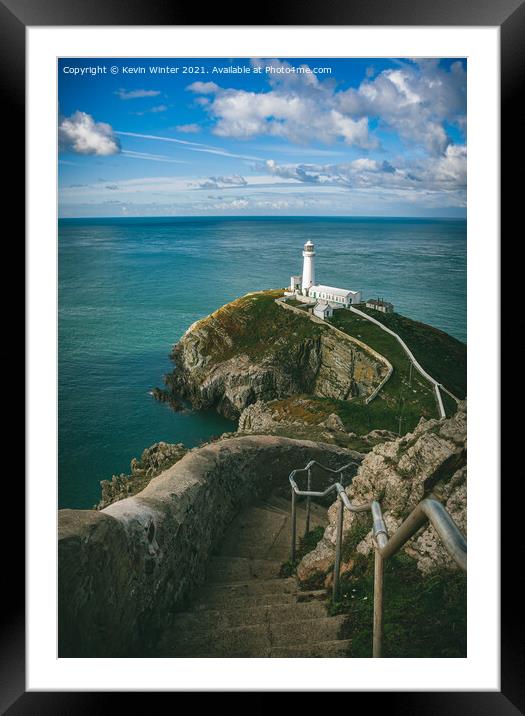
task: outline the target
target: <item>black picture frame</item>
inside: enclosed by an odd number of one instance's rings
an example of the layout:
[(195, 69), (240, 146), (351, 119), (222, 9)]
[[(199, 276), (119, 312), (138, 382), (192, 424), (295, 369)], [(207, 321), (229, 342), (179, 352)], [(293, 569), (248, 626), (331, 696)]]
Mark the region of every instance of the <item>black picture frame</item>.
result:
[[(12, 183), (9, 210), (20, 217), (26, 212), (22, 187), (24, 166), (19, 152), (24, 145), (25, 30), (29, 26), (130, 25), (218, 26), (239, 25), (268, 25), (353, 26), (357, 25), (438, 26), (497, 26), (501, 30), (501, 149), (503, 157), (501, 199), (502, 228), (512, 226), (519, 217), (521, 186), (508, 180), (503, 170), (519, 162), (523, 149), (512, 139), (520, 136), (519, 87), (524, 71), (525, 4), (520, 0), (469, 0), (370, 0), (358, 3), (347, 0), (309, 1), (292, 0), (272, 6), (262, 6), (256, 22), (240, 17), (234, 4), (199, 5), (150, 0), (0, 0), (0, 48), (3, 58), (0, 68), (6, 114), (4, 131), (14, 155), (9, 167), (21, 180)], [(519, 635), (523, 620), (520, 593), (515, 587), (516, 572), (509, 565), (517, 557), (514, 539), (502, 518), (501, 684), (501, 692), (374, 692), (374, 708), (382, 701), (390, 711), (421, 715), (426, 714), (468, 715), (525, 713), (525, 663)], [(19, 525), (15, 535), (4, 541), (4, 602), (0, 638), (0, 712), (12, 714), (63, 714), (104, 713), (112, 707), (122, 708), (122, 693), (117, 704), (113, 693), (79, 692), (26, 692), (25, 679), (24, 539)], [(25, 500), (23, 481), (10, 479), (9, 504), (18, 515)], [(502, 483), (502, 515), (511, 515), (519, 485), (512, 483), (512, 490)], [(136, 709), (153, 695), (133, 693), (131, 697)], [(262, 710), (267, 694), (256, 699), (252, 700), (249, 708)], [(370, 694), (352, 694), (352, 709), (363, 697), (369, 698)], [(326, 691), (344, 689), (344, 684), (326, 686)]]

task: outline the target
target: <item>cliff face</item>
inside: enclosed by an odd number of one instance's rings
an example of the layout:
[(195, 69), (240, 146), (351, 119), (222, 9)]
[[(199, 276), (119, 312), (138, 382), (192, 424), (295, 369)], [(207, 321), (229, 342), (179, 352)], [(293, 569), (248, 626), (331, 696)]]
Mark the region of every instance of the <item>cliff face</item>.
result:
[(343, 340), (334, 335), (324, 326), (312, 323), (307, 316), (298, 316), (278, 307), (274, 300), (279, 292), (266, 292), (257, 294), (250, 294), (223, 307), (208, 317), (192, 325), (172, 351), (176, 369), (165, 380), (172, 397), (189, 400), (196, 409), (214, 407), (225, 416), (235, 418), (251, 403), (303, 394), (347, 400), (353, 397), (367, 395), (378, 385), (385, 373), (385, 367), (372, 356), (351, 342)]
[[(393, 532), (425, 496), (432, 492), (444, 505), (462, 532), (466, 535), (467, 522), (466, 457), (466, 402), (461, 402), (454, 417), (443, 420), (422, 420), (415, 430), (396, 440), (382, 443), (373, 448), (364, 459), (352, 483), (345, 491), (356, 505), (374, 499), (380, 502), (389, 534)], [(337, 506), (335, 502), (329, 510), (330, 523), (316, 548), (304, 557), (297, 570), (299, 579), (306, 581), (326, 575), (329, 582), (335, 553)], [(405, 552), (416, 560), (418, 568), (425, 574), (439, 568), (455, 569), (455, 565), (442, 545), (432, 526), (428, 526), (405, 546)], [(357, 555), (368, 555), (373, 548), (371, 530), (366, 534), (369, 517), (345, 511), (344, 526), (344, 540), (355, 542), (355, 534), (363, 534), (355, 549)], [(352, 555), (342, 570), (352, 572), (355, 561)]]

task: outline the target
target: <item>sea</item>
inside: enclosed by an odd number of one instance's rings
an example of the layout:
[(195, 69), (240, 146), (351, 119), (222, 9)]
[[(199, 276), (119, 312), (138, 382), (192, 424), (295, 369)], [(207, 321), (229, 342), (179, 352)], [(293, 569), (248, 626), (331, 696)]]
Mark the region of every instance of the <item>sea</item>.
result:
[(150, 389), (163, 386), (163, 376), (171, 370), (170, 350), (192, 323), (222, 305), (250, 291), (287, 286), (291, 276), (302, 272), (302, 246), (309, 238), (314, 242), (316, 279), (319, 283), (363, 291), (363, 298), (382, 297), (394, 304), (395, 310), (411, 318), (431, 324), (466, 342), (466, 221), (456, 219), (255, 217), (251, 218), (152, 218), (60, 219), (58, 230), (59, 306), (58, 410), (58, 507), (91, 508), (100, 498), (100, 481), (122, 472), (129, 473), (130, 459), (140, 456), (143, 449), (158, 441), (181, 442), (191, 447), (237, 426), (213, 411), (176, 412), (151, 398)]

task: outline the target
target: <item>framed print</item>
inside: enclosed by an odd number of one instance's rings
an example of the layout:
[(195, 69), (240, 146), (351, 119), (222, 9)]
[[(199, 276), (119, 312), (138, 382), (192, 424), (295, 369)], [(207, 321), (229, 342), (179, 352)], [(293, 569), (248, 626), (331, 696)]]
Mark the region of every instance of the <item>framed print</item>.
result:
[[(149, 4), (21, 3), (11, 0), (1, 4), (5, 85), (26, 155), (28, 461), (26, 489), (26, 593), (17, 592), (2, 637), (2, 707), (11, 713), (105, 709), (105, 691), (364, 691), (418, 713), (518, 713), (524, 710), (513, 593), (500, 595), (500, 556), (515, 554), (505, 530), (507, 487), (500, 506), (499, 384), (500, 220), (517, 206), (514, 184), (500, 194), (500, 153), (517, 135), (516, 91), (523, 67), (523, 6), (455, 7), (447, 3), (329, 8), (287, 5), (257, 25), (233, 21), (227, 8), (195, 25), (191, 9)], [(26, 138), (21, 134), (25, 86)], [(470, 548), (467, 578), (467, 493)]]

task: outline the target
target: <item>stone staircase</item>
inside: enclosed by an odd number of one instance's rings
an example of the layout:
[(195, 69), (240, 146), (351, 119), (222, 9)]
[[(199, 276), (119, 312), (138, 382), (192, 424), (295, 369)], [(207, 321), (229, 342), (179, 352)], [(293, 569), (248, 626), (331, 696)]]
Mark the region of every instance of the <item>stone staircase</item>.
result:
[[(172, 657), (346, 657), (350, 643), (344, 636), (346, 619), (344, 615), (329, 617), (326, 609), (327, 595), (325, 591), (301, 591), (295, 577), (280, 578), (281, 566), (289, 559), (291, 526), (290, 521), (290, 502), (277, 495), (244, 509), (231, 523), (218, 552), (209, 562), (206, 582), (193, 599), (191, 611), (177, 614), (172, 625), (164, 635), (156, 656)], [(326, 511), (312, 502), (310, 529), (327, 524)], [(299, 504), (297, 510), (297, 534), (304, 534), (306, 515), (304, 506)]]

